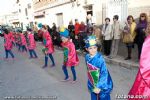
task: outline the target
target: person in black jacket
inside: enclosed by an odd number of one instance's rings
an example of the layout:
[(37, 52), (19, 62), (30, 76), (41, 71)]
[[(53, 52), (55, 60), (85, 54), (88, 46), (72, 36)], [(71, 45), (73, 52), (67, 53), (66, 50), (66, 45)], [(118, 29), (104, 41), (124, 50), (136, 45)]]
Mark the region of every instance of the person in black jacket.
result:
[(148, 23), (147, 18), (148, 20), (146, 13), (141, 13), (140, 16), (139, 21), (137, 25), (136, 30), (137, 34), (135, 38), (135, 43), (137, 44), (138, 48), (138, 58), (140, 59), (141, 52), (144, 41), (146, 37), (146, 31)]

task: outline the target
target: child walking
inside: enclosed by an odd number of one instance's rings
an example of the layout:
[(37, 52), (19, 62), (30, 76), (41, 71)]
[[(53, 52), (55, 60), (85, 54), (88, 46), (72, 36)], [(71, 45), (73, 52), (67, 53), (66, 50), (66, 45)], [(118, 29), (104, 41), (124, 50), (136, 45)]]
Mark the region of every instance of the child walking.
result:
[(110, 92), (112, 91), (113, 87), (113, 83), (110, 75), (107, 69), (106, 64), (104, 60), (104, 59), (100, 53), (98, 53), (97, 48), (96, 41), (96, 37), (94, 36), (88, 36), (85, 42), (86, 44), (86, 49), (88, 52), (88, 54), (86, 54), (85, 59), (87, 67), (88, 81), (88, 88), (91, 94), (91, 100), (110, 100)]
[(75, 45), (69, 40), (69, 31), (63, 28), (61, 28), (60, 33), (62, 41), (62, 45), (64, 54), (64, 60), (63, 64), (62, 69), (65, 75), (65, 77), (63, 81), (69, 81), (70, 79), (69, 74), (68, 76), (67, 66), (69, 69), (70, 67), (73, 75), (73, 79), (72, 83), (75, 83), (77, 78), (76, 77), (75, 65), (76, 67), (79, 63), (79, 60), (75, 49)]
[[(30, 58), (38, 58), (38, 57), (35, 51), (36, 45), (36, 43), (34, 39), (34, 35), (32, 33), (32, 29), (29, 28), (27, 29), (28, 33), (28, 46), (30, 57)], [(33, 56), (34, 54), (34, 57)]]
[(14, 60), (14, 55), (12, 51), (11, 51), (13, 47), (12, 40), (10, 35), (8, 29), (3, 29), (4, 35), (4, 45), (6, 57), (4, 58), (8, 59), (8, 55), (9, 53)]
[(46, 26), (44, 25), (42, 25), (43, 37), (44, 50), (43, 48), (42, 50), (45, 55), (45, 63), (43, 67), (43, 68), (47, 67), (48, 63), (48, 56), (49, 56), (52, 62), (51, 68), (52, 67), (56, 66), (55, 65), (54, 59), (52, 55), (52, 54), (54, 51), (54, 47), (52, 41), (52, 39), (48, 31), (47, 30)]
[(21, 35), (21, 42), (22, 52), (26, 51), (27, 53), (27, 47), (26, 49), (27, 45), (26, 47), (27, 44), (26, 39), (23, 33), (21, 31), (20, 37)]

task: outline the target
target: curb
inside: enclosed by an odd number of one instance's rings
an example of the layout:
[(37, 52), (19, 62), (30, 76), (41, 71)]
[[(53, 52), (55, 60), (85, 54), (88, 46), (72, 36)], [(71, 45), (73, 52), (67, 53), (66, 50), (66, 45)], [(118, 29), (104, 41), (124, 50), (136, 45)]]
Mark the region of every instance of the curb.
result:
[(128, 60), (130, 61), (127, 61), (120, 57), (118, 57), (114, 59), (109, 59), (108, 57), (104, 56), (104, 60), (105, 59), (107, 63), (112, 64), (119, 65), (117, 66), (123, 67), (128, 69), (132, 69), (136, 68), (136, 70), (139, 66), (140, 65), (136, 62)]

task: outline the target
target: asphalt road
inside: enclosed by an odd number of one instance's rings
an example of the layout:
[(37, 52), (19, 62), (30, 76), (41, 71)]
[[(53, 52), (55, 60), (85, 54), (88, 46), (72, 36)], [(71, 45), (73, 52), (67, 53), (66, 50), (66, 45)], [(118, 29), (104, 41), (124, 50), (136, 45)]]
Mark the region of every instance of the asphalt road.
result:
[[(40, 43), (36, 43), (38, 44), (36, 51), (38, 55), (38, 59), (29, 59), (29, 54), (27, 53), (18, 52), (16, 48), (14, 46), (13, 51), (15, 55), (15, 60), (9, 59), (10, 60), (5, 60), (2, 58), (6, 55), (5, 54), (3, 47), (3, 38), (0, 38), (0, 100), (18, 100), (16, 99), (8, 99), (11, 98), (16, 97), (20, 98), (19, 95), (23, 98), (35, 98), (32, 100), (39, 100), (41, 99), (34, 99), (37, 98), (44, 98), (42, 100), (90, 100), (90, 95), (87, 88), (87, 79), (86, 68), (84, 60), (84, 58), (81, 54), (79, 57), (80, 61), (80, 65), (76, 67), (77, 77), (77, 82), (73, 85), (70, 81), (68, 82), (61, 82), (61, 81), (64, 77), (64, 75), (61, 68), (63, 59), (63, 54), (61, 50), (56, 49), (54, 54), (53, 55), (56, 63), (56, 67), (51, 68), (50, 66), (51, 62), (49, 59), (49, 67), (48, 67), (44, 69), (40, 68), (43, 66), (44, 62), (44, 56), (41, 51), (42, 47)], [(127, 95), (134, 81), (135, 77), (137, 73), (137, 69), (127, 69), (119, 66), (107, 64), (108, 69), (112, 77), (114, 86), (111, 96), (112, 100), (117, 100), (116, 95)], [(69, 68), (69, 74), (72, 78), (72, 75)]]

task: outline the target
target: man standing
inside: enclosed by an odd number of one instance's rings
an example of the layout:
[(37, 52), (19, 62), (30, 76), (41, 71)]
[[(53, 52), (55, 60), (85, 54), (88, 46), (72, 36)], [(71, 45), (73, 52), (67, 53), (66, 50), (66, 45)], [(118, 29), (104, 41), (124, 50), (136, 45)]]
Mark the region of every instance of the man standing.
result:
[(112, 38), (113, 36), (112, 41), (111, 54), (110, 53), (109, 57), (111, 60), (112, 58), (117, 56), (119, 43), (120, 42), (121, 34), (123, 29), (119, 21), (118, 22), (119, 16), (118, 15), (114, 15), (113, 19), (114, 23), (112, 25)]

